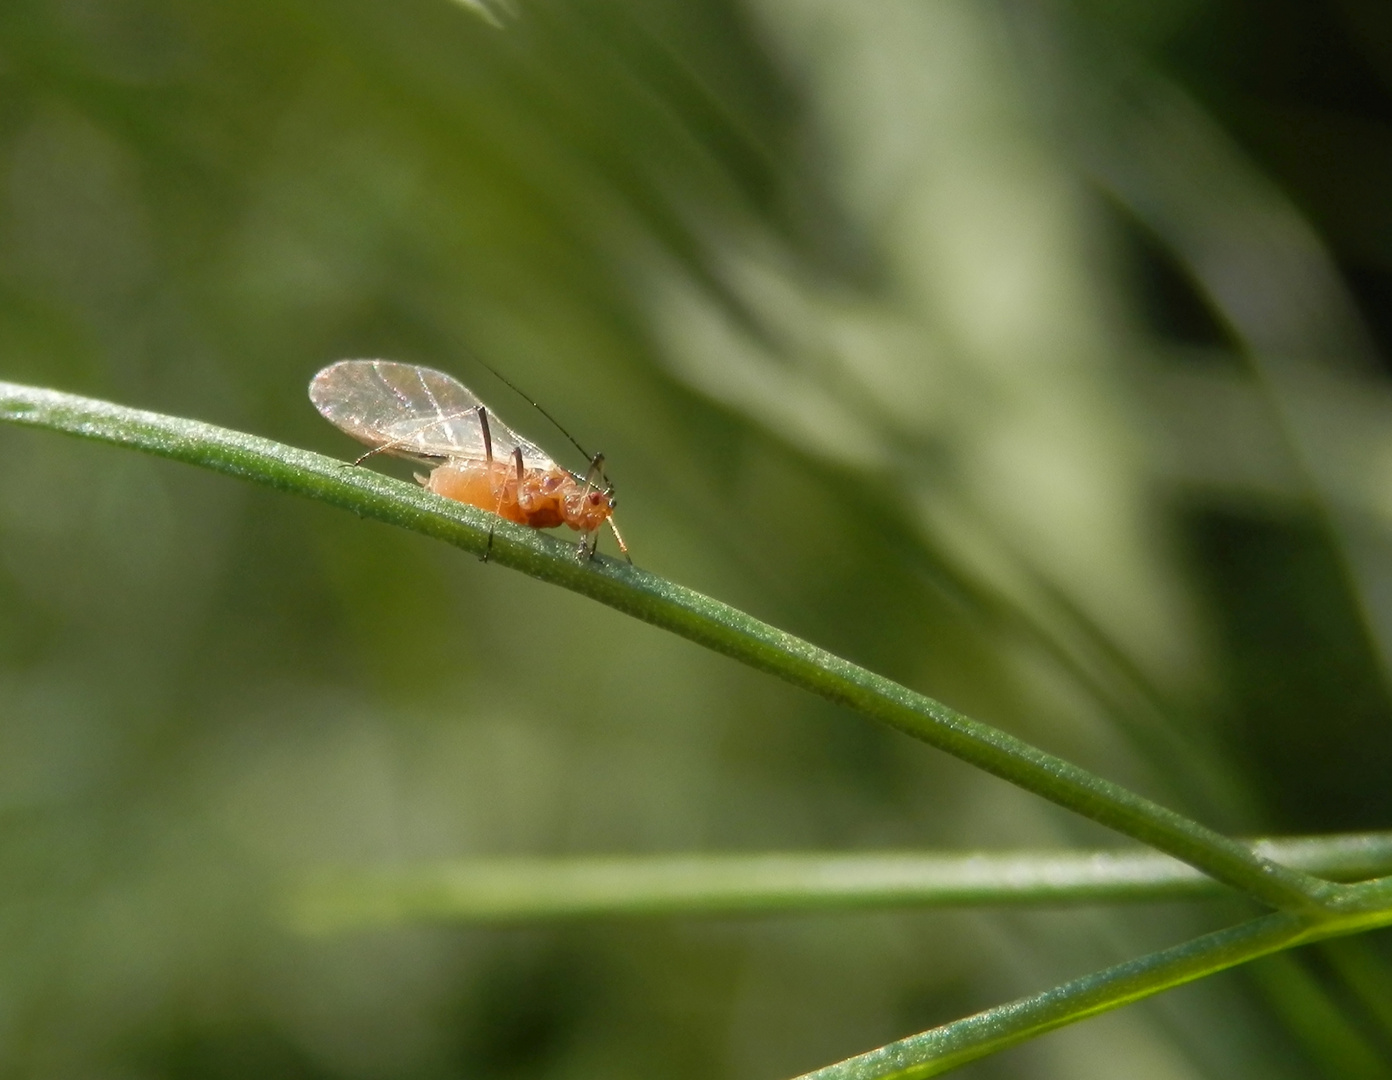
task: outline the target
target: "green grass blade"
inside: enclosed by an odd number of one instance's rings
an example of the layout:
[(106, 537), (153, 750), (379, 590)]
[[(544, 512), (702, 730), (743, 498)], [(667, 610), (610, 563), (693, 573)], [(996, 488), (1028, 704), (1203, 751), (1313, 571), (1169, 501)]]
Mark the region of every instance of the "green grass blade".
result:
[(1087, 771), (710, 598), (632, 566), (605, 558), (584, 562), (576, 559), (573, 545), (373, 472), (269, 440), (205, 424), (44, 389), (0, 382), (0, 419), (124, 446), (200, 466), (335, 505), (482, 553), (492, 533), (492, 561), (578, 592), (884, 722), (984, 770), (1179, 859), (1273, 907), (1315, 913), (1330, 910), (1345, 888), (1272, 862), (1242, 844)]
[[(940, 1075), (962, 1065), (1059, 1028), (1217, 972), (1309, 941), (1365, 929), (1371, 924), (1353, 919), (1314, 927), (1291, 913), (1273, 913), (1069, 982), (1042, 993), (999, 1006), (803, 1075), (797, 1080), (911, 1080)], [(1392, 922), (1392, 910), (1381, 914), (1381, 923)]]
[[(290, 920), (300, 930), (323, 932), (419, 921), (497, 922), (588, 917), (742, 914), (865, 908), (1015, 904), (1052, 905), (1193, 899), (1227, 894), (1223, 886), (1189, 866), (1153, 851), (1098, 850), (959, 854), (916, 853), (707, 855), (567, 858), (477, 858), (378, 869), (346, 868), (315, 873), (290, 899)], [(1303, 869), (1352, 881), (1392, 870), (1392, 832), (1254, 841), (1265, 856)]]

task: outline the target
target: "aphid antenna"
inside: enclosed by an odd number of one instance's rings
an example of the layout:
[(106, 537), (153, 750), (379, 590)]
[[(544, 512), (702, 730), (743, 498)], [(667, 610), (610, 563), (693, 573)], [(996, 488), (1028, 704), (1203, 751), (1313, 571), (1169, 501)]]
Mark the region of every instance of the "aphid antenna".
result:
[[(477, 363), (486, 369), (510, 389), (534, 408), (563, 435), (590, 464), (592, 469), (596, 462), (602, 466), (604, 454), (590, 454), (552, 414), (508, 377), (490, 364), (475, 350), (466, 344), (457, 341), (458, 346), (464, 351)], [(598, 473), (604, 482), (606, 490), (612, 491), (612, 483), (601, 467)]]

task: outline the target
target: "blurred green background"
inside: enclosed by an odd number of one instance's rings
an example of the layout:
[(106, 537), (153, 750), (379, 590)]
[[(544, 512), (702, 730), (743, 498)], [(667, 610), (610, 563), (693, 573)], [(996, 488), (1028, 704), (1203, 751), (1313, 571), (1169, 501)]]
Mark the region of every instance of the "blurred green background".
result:
[[(235, 427), (344, 457), (357, 453), (306, 401), (308, 377), (341, 356), (383, 356), (452, 370), (527, 435), (560, 452), (565, 442), (470, 357), (482, 354), (609, 459), (635, 559), (1227, 830), (1246, 833), (1387, 827), (1392, 811), (1392, 393), (1392, 10), (1379, 0), (1110, 2), (522, 0), (490, 22), (452, 0), (5, 0), (0, 6), (0, 375)], [(0, 429), (0, 1075), (47, 1078), (780, 1078), (1219, 925), (1242, 911), (1226, 905), (594, 923), (534, 928), (426, 928), (305, 939), (277, 922), (274, 901), (307, 868), (475, 855), (1003, 847), (1111, 842), (1107, 835), (916, 743), (603, 608), (415, 536), (196, 470), (36, 431)], [(1385, 933), (1265, 962), (1080, 1026), (962, 1071), (976, 1078), (1392, 1077), (1392, 967)]]

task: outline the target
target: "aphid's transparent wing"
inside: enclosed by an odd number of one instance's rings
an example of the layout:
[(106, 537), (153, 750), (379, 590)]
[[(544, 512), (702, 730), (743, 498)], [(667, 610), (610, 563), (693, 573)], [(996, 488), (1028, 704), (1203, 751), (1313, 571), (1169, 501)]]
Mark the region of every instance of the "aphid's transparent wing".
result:
[(309, 392), (312, 401), (324, 417), (360, 442), (405, 456), (431, 458), (484, 456), (484, 442), (476, 410), (481, 402), (471, 391), (447, 375), (426, 368), (380, 360), (342, 360), (323, 369), (311, 380)]
[[(451, 376), (428, 368), (382, 360), (342, 360), (322, 369), (310, 383), (310, 398), (324, 417), (357, 440), (397, 456), (436, 460), (450, 458), (484, 459), (486, 446), (478, 411), (480, 399)], [(493, 460), (506, 460), (520, 447), (525, 466), (555, 468), (543, 451), (518, 436), (489, 410), (488, 423)]]

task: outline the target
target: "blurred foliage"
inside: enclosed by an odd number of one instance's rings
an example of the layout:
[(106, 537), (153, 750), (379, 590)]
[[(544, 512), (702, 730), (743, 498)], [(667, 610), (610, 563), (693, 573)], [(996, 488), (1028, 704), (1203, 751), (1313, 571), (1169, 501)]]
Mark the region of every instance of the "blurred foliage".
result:
[[(450, 369), (549, 447), (565, 443), (471, 358), (485, 356), (609, 459), (635, 559), (1230, 831), (1387, 827), (1392, 759), (1392, 394), (1392, 16), (1378, 0), (1058, 3), (522, 0), (515, 10), (431, 0), (203, 4), (180, 0), (7, 0), (0, 8), (0, 375), (207, 420), (346, 456), (354, 452), (304, 399), (308, 376), (336, 357), (385, 356)], [(380, 526), (172, 465), (30, 432), (2, 430), (0, 491), (0, 1071), (12, 1076), (231, 1077), (782, 1077), (1216, 925), (1216, 907), (1022, 914), (942, 913), (415, 931), (304, 941), (277, 926), (267, 899), (306, 866), (474, 854), (994, 846), (1101, 840), (1098, 831), (916, 744), (579, 599)], [(1269, 962), (1089, 1023), (963, 1072), (980, 1077), (1372, 1077), (1392, 1074), (1385, 934)]]

